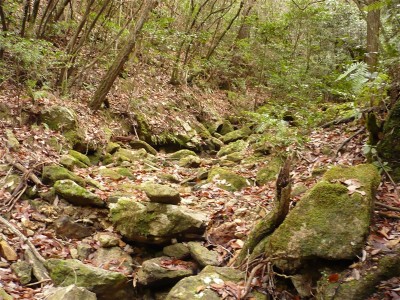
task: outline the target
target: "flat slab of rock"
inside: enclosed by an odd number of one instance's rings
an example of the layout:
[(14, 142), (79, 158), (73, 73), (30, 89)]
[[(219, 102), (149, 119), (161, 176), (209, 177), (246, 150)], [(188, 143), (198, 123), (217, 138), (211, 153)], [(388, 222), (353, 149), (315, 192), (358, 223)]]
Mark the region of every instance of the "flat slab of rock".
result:
[(117, 203), (110, 204), (110, 212), (111, 220), (116, 230), (120, 232), (128, 240), (152, 244), (164, 244), (169, 242), (174, 238), (183, 238), (188, 234), (203, 235), (208, 221), (206, 214), (197, 212), (181, 207), (174, 205), (149, 202), (138, 202), (133, 199), (121, 197)]
[(202, 244), (198, 242), (189, 242), (188, 245), (192, 258), (198, 262), (200, 266), (204, 267), (209, 265), (214, 266), (218, 266), (219, 264), (218, 257), (218, 253), (217, 252), (208, 250), (206, 247), (202, 246)]
[(171, 257), (160, 257), (145, 261), (142, 265), (141, 269), (138, 271), (137, 276), (138, 283), (145, 286), (164, 286), (174, 284), (182, 278), (190, 276), (194, 274), (197, 266), (193, 263), (170, 258)]
[(171, 290), (165, 300), (182, 300), (197, 299), (218, 300), (222, 298), (210, 287), (213, 285), (223, 286), (227, 282), (238, 282), (244, 280), (244, 273), (236, 269), (225, 267), (217, 267), (207, 266), (197, 275), (185, 278), (178, 282)]
[(73, 221), (70, 217), (66, 216), (61, 217), (55, 221), (54, 225), (55, 227), (55, 231), (57, 235), (58, 236), (62, 238), (67, 238), (82, 239), (91, 235), (95, 232), (95, 228), (90, 226), (86, 226), (86, 225), (74, 222)]
[(182, 243), (175, 243), (177, 244), (170, 245), (163, 248), (163, 254), (170, 257), (174, 257), (180, 259), (182, 259), (189, 256), (190, 255), (190, 251), (188, 247)]
[(60, 196), (64, 199), (72, 204), (82, 206), (88, 206), (105, 207), (105, 203), (100, 197), (93, 193), (87, 190), (71, 180), (58, 180), (54, 185), (55, 190), (56, 194)]
[(48, 270), (53, 283), (57, 286), (65, 287), (74, 284), (79, 287), (83, 287), (95, 293), (99, 299), (112, 299), (117, 298), (117, 293), (125, 288), (128, 279), (121, 273), (108, 271), (103, 269), (84, 264), (78, 260), (72, 259), (49, 259), (45, 262), (45, 266)]
[(120, 247), (112, 247), (110, 248), (100, 248), (94, 253), (93, 257), (92, 262), (95, 266), (100, 267), (106, 264), (111, 269), (113, 268), (121, 270), (125, 274), (131, 274), (133, 270), (132, 266), (133, 264), (133, 260), (131, 256), (127, 253), (123, 251)]
[(81, 299), (90, 300), (96, 300), (97, 298), (95, 293), (91, 292), (84, 288), (76, 286), (77, 285), (69, 285), (71, 286), (64, 287), (54, 288), (47, 292), (46, 300), (77, 300)]
[(173, 188), (166, 185), (164, 185), (153, 183), (146, 183), (141, 186), (144, 191), (151, 202), (163, 203), (168, 204), (174, 204), (176, 205), (180, 203), (181, 199), (178, 191)]
[(373, 198), (380, 181), (380, 177), (374, 165), (359, 165), (354, 167), (334, 167), (326, 172), (322, 180), (318, 183), (298, 202), (296, 206), (288, 215), (283, 223), (275, 230), (273, 234), (261, 241), (255, 249), (253, 255), (264, 253), (269, 256), (282, 258), (274, 260), (275, 265), (285, 271), (294, 271), (311, 260), (350, 260), (359, 255), (369, 231), (370, 221), (373, 208)]

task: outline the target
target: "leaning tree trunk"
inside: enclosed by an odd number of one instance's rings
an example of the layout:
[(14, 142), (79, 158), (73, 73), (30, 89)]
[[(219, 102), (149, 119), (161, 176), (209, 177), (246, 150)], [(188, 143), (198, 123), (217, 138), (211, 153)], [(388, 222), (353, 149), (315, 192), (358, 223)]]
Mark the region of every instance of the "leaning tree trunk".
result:
[(148, 0), (145, 5), (131, 33), (125, 46), (124, 46), (114, 62), (109, 69), (102, 79), (99, 86), (96, 91), (89, 105), (93, 110), (99, 109), (101, 105), (104, 101), (114, 82), (123, 69), (123, 68), (136, 44), (138, 34), (139, 34), (151, 11), (157, 6), (158, 2), (157, 0)]
[(289, 211), (291, 188), (290, 175), (291, 159), (288, 157), (279, 173), (276, 183), (276, 194), (274, 202), (275, 206), (273, 210), (257, 223), (250, 233), (235, 263), (236, 266), (240, 266), (252, 253), (257, 244), (266, 237), (274, 232), (274, 231), (285, 219)]

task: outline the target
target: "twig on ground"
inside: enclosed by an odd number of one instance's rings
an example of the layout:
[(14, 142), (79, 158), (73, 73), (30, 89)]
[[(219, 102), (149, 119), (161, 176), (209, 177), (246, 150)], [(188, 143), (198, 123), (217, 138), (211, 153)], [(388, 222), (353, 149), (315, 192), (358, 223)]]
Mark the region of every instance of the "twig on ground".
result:
[(383, 203), (379, 202), (375, 202), (376, 205), (383, 207), (389, 210), (400, 212), (400, 208), (395, 207), (387, 205)]
[(400, 220), (400, 216), (396, 215), (393, 215), (385, 212), (379, 211), (375, 213), (379, 214), (377, 215), (388, 218), (396, 219)]
[(46, 261), (41, 255), (29, 239), (22, 233), (11, 223), (1, 216), (0, 217), (0, 223), (4, 224), (7, 228), (22, 240), (30, 249), (36, 258), (42, 263), (43, 263)]
[(30, 170), (26, 169), (23, 165), (15, 161), (12, 157), (12, 156), (7, 154), (5, 157), (6, 161), (14, 167), (19, 170), (30, 179), (37, 185), (42, 186), (43, 184), (39, 178)]
[(336, 151), (335, 155), (335, 159), (336, 158), (341, 150), (354, 138), (365, 131), (365, 127), (362, 128), (356, 132), (351, 136), (344, 141), (339, 147)]
[(258, 270), (262, 268), (264, 265), (265, 264), (261, 263), (259, 264), (253, 268), (248, 278), (247, 279), (245, 289), (243, 293), (240, 298), (241, 299), (245, 299), (248, 294), (251, 290), (251, 284)]

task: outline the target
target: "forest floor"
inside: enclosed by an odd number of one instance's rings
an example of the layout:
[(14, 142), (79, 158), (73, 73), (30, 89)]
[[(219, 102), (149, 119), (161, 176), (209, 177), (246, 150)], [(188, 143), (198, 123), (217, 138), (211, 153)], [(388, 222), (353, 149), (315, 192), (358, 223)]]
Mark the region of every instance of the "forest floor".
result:
[[(220, 255), (221, 261), (225, 266), (242, 246), (246, 236), (255, 222), (269, 212), (275, 195), (275, 183), (271, 182), (263, 186), (250, 186), (239, 192), (231, 193), (218, 188), (215, 183), (209, 183), (197, 191), (180, 189), (183, 204), (195, 210), (206, 211), (212, 217), (207, 231), (209, 236), (208, 242), (212, 247), (213, 239), (222, 239), (226, 242), (223, 247), (214, 245)], [(317, 128), (309, 133), (308, 140), (304, 145), (290, 147), (295, 158), (291, 173), (294, 188), (304, 186), (306, 190), (315, 184), (320, 177), (318, 171), (332, 165), (354, 165), (367, 162), (362, 150), (367, 138), (363, 132), (352, 139), (338, 152), (337, 151), (347, 139), (360, 129), (358, 123), (350, 123), (325, 129)], [(8, 103), (17, 122), (0, 121), (0, 164), (8, 164), (5, 160), (7, 145), (6, 129), (11, 129), (20, 144), (20, 148), (10, 154), (14, 159), (35, 173), (40, 174), (43, 165), (57, 163), (62, 152), (55, 150), (46, 142), (55, 137), (61, 146), (64, 142), (63, 137), (58, 133), (42, 126), (32, 125), (16, 125), (28, 107), (40, 109), (54, 102), (63, 103), (61, 99), (38, 99), (33, 106), (30, 100), (19, 95), (16, 90), (6, 89), (1, 92), (0, 103)], [(11, 196), (5, 189), (0, 189), (1, 215), (6, 216), (15, 227), (28, 237), (44, 258), (58, 257), (67, 259), (71, 257), (71, 249), (76, 246), (77, 240), (62, 240), (57, 237), (51, 224), (57, 215), (58, 200), (48, 204), (47, 211), (38, 211), (29, 200), (18, 199), (9, 213), (10, 204), (4, 205)], [(395, 247), (400, 243), (400, 213), (377, 205), (374, 212), (370, 234), (359, 263), (352, 274), (353, 280), (357, 280), (357, 268), (372, 261), (382, 253)], [(6, 259), (0, 257), (0, 285), (15, 299), (41, 299), (45, 290), (50, 287), (51, 283), (21, 285)], [(87, 109), (84, 99), (88, 96), (82, 92), (81, 99), (64, 104), (73, 108), (78, 112), (80, 121), (84, 124), (86, 133), (90, 138), (99, 142), (105, 141), (104, 133), (99, 130), (105, 120), (101, 114), (94, 114)], [(391, 207), (400, 208), (399, 188), (385, 177), (378, 189), (377, 201)], [(400, 277), (386, 282), (382, 282), (376, 294), (369, 299), (400, 299)], [(21, 259), (25, 246), (22, 240), (1, 226), (0, 231), (6, 238)], [(166, 167), (158, 164), (157, 171), (176, 176), (182, 180), (189, 178), (194, 175), (178, 167)], [(257, 171), (263, 165), (260, 163), (253, 166), (238, 166), (238, 172), (247, 178), (254, 179)], [(108, 181), (102, 183), (105, 188), (101, 196), (106, 199), (122, 182)], [(142, 262), (146, 257), (144, 248), (131, 247), (130, 251), (138, 263)], [(208, 96), (204, 101), (219, 103), (221, 112), (231, 109), (223, 105), (223, 97), (215, 92), (215, 98)], [(155, 172), (143, 170), (139, 168), (135, 176), (138, 183), (153, 176)], [(166, 95), (161, 89), (159, 98), (154, 100), (160, 101), (164, 98), (170, 98), (174, 94)], [(300, 193), (292, 198), (293, 205), (304, 195)], [(252, 283), (255, 286), (264, 286), (256, 276)], [(85, 169), (80, 175), (85, 176), (91, 173), (91, 169)], [(0, 180), (8, 174), (0, 170)], [(115, 123), (107, 126), (116, 129), (119, 125)], [(115, 100), (111, 99), (111, 110)], [(93, 248), (99, 247), (92, 241)], [(157, 156), (166, 157), (162, 152)], [(204, 156), (205, 160), (214, 158)]]

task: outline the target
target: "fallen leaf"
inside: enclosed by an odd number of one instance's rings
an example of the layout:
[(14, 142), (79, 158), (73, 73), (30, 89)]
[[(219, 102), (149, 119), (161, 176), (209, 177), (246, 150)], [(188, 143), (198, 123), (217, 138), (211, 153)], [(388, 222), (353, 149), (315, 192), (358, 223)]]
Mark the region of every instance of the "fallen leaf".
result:
[(339, 279), (339, 275), (338, 273), (334, 273), (334, 274), (329, 275), (328, 280), (329, 282), (334, 283), (338, 281)]

